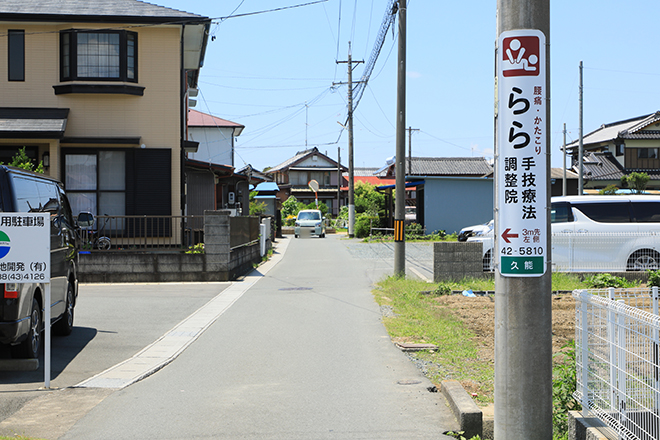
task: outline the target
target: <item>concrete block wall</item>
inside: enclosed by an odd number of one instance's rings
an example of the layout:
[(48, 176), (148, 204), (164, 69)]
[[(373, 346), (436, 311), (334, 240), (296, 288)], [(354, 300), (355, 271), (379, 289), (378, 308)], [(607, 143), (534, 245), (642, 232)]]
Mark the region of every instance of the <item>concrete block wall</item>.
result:
[(464, 278), (469, 277), (479, 278), (484, 277), (482, 257), (482, 250), (483, 246), (481, 243), (461, 242), (436, 242), (433, 249), (434, 263), (434, 282), (449, 281), (459, 281)]
[(188, 254), (180, 252), (167, 253), (122, 251), (118, 252), (96, 252), (79, 255), (78, 276), (80, 282), (97, 283), (124, 282), (164, 282), (207, 281), (229, 281), (251, 270), (254, 263), (261, 261), (258, 243), (239, 247), (232, 250), (230, 246), (230, 226), (229, 213), (225, 211), (205, 211), (204, 233), (205, 237), (205, 254)]

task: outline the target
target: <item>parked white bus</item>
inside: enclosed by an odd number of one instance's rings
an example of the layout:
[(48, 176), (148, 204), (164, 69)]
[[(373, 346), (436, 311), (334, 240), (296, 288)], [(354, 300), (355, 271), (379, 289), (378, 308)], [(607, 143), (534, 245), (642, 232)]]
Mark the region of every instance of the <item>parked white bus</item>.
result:
[[(551, 205), (552, 251), (552, 271), (575, 271), (586, 272), (609, 271), (636, 271), (660, 269), (660, 196), (640, 195), (618, 195), (614, 196), (587, 195), (581, 196), (553, 197)], [(468, 242), (483, 242), (484, 270), (493, 270), (493, 229), (480, 235), (469, 237)]]

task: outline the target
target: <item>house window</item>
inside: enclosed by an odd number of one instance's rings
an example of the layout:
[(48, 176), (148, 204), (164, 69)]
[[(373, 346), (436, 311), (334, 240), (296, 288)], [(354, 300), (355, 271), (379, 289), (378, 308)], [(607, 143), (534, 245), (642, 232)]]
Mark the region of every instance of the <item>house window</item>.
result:
[(93, 31), (67, 30), (60, 33), (60, 73), (62, 81), (79, 80), (100, 80), (137, 82), (137, 33), (127, 31)]
[(126, 180), (125, 176), (126, 164), (126, 155), (124, 151), (101, 150), (100, 151), (84, 154), (65, 154), (65, 185), (74, 214), (85, 211), (89, 211), (96, 215), (126, 215)]
[(637, 155), (638, 159), (657, 159), (658, 157), (658, 148), (639, 148), (637, 151)]
[(621, 143), (615, 145), (615, 154), (616, 156), (620, 156), (624, 155), (624, 145), (626, 144)]
[(8, 81), (25, 81), (25, 35), (24, 30), (8, 30)]

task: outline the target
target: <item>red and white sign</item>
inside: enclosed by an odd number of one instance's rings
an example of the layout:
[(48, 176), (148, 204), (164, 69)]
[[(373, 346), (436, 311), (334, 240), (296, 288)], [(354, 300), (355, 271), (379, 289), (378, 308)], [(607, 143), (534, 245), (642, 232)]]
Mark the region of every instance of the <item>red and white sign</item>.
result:
[(498, 43), (498, 139), (496, 164), (497, 196), (496, 222), (497, 226), (495, 248), (500, 273), (504, 276), (541, 276), (545, 271), (546, 262), (547, 212), (547, 153), (546, 136), (548, 128), (546, 110), (545, 36), (540, 30), (517, 30), (501, 33)]

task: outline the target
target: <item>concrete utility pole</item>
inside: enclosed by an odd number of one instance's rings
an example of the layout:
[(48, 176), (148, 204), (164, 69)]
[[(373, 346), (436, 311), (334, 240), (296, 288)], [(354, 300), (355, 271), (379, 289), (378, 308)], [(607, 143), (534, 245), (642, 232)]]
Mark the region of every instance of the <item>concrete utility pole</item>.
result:
[(408, 174), (412, 174), (412, 135), (413, 131), (420, 131), (420, 129), (414, 129), (410, 126), (407, 130), (409, 135), (408, 144)]
[(563, 174), (562, 191), (562, 195), (565, 196), (567, 195), (567, 183), (566, 160), (566, 123), (564, 123), (563, 126)]
[(352, 61), (351, 44), (349, 41), (349, 46), (348, 61), (337, 61), (337, 63), (348, 63), (348, 143), (349, 167), (348, 190), (348, 212), (349, 216), (348, 227), (348, 234), (349, 238), (354, 238), (355, 216), (354, 191), (354, 162), (353, 139), (353, 82), (352, 80), (353, 64), (363, 63), (363, 61)]
[(394, 276), (405, 277), (405, 161), (405, 150), (406, 80), (406, 0), (398, 0), (398, 7), (399, 22), (398, 45), (397, 103), (396, 140), (395, 188), (396, 194), (395, 203), (394, 226), (395, 231), (394, 238)]
[(341, 203), (341, 185), (342, 181), (341, 158), (341, 152), (340, 154), (341, 149), (342, 148), (338, 147), (338, 151), (337, 172), (337, 177), (338, 181), (337, 190), (337, 215), (338, 217), (340, 213)]
[[(495, 241), (492, 258), (495, 265), (495, 375), (494, 440), (552, 440), (552, 347), (550, 190), (550, 60), (550, 0), (497, 0), (497, 31), (498, 41), (496, 54), (498, 99), (496, 116)], [(534, 200), (524, 195), (526, 191), (533, 191)], [(528, 224), (539, 225), (525, 229)], [(516, 188), (507, 188), (515, 183)]]
[(579, 156), (578, 161), (579, 165), (578, 196), (582, 196), (584, 187), (583, 178), (583, 157), (584, 153), (583, 142), (583, 63), (584, 62), (580, 61), (579, 66), (579, 143), (578, 154)]

